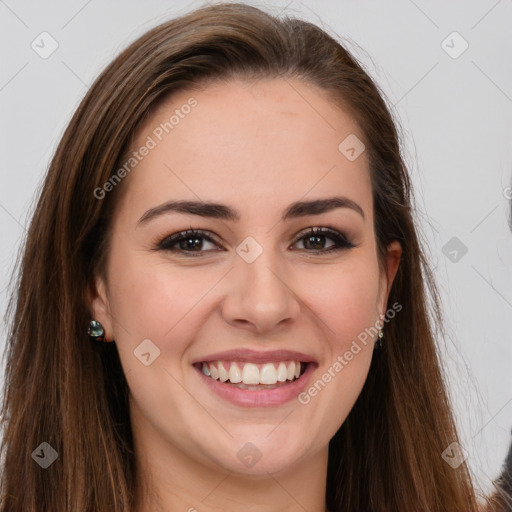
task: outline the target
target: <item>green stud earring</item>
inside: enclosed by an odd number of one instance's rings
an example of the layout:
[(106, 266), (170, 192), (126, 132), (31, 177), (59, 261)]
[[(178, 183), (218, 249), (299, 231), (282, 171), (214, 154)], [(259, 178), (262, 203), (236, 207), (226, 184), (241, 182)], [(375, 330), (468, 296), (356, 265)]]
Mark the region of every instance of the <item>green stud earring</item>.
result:
[(91, 341), (96, 342), (109, 342), (105, 338), (104, 334), (104, 329), (101, 323), (95, 320), (91, 320), (87, 331)]

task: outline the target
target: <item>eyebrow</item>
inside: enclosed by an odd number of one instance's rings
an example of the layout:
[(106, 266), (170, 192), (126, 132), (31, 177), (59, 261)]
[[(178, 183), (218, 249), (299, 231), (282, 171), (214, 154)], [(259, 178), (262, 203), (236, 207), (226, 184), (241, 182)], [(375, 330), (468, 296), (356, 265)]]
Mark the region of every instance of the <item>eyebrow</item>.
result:
[[(138, 224), (144, 224), (150, 220), (167, 213), (173, 212), (196, 215), (198, 216), (236, 222), (241, 219), (241, 215), (239, 211), (233, 208), (223, 204), (212, 202), (184, 200), (170, 201), (150, 209), (145, 212), (138, 221)], [(355, 202), (345, 197), (336, 196), (327, 198), (307, 201), (300, 201), (292, 203), (282, 214), (282, 221), (313, 215), (319, 215), (333, 210), (339, 208), (346, 208), (351, 209), (360, 214), (364, 220), (365, 216), (363, 209)]]

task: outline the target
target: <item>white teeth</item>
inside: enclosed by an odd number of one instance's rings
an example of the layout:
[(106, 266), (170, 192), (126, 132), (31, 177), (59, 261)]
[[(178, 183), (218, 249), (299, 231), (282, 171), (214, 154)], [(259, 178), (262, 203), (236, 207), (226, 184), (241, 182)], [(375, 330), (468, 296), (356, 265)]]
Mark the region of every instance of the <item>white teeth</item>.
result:
[(289, 364), (287, 368), (287, 380), (292, 380), (295, 374), (295, 365), (293, 362)]
[(242, 380), (242, 373), (237, 364), (233, 362), (230, 366), (229, 377), (230, 382), (233, 383), (240, 383)]
[[(245, 385), (273, 385), (287, 381), (292, 381), (300, 377), (301, 367), (301, 363), (296, 361), (273, 363), (266, 363), (261, 365), (257, 365), (252, 363), (237, 363), (233, 362), (225, 364), (221, 361), (218, 361), (209, 363), (203, 362), (202, 366), (202, 370), (204, 374), (222, 382), (228, 381), (233, 384), (243, 383)], [(229, 366), (229, 370), (225, 369)]]
[(277, 384), (277, 372), (273, 363), (267, 363), (260, 369), (259, 374), (259, 383), (264, 384)]
[(209, 368), (210, 372), (210, 376), (214, 379), (216, 380), (219, 378), (219, 374), (218, 370), (214, 365), (210, 365)]
[(277, 374), (277, 381), (282, 382), (286, 381), (287, 379), (287, 368), (284, 362), (280, 362), (278, 367)]
[(259, 370), (257, 366), (251, 363), (246, 363), (243, 368), (242, 373), (242, 380), (244, 384), (260, 384), (260, 374)]
[(229, 375), (227, 371), (225, 369), (221, 361), (218, 364), (218, 372), (220, 381), (223, 382), (227, 381), (229, 379)]

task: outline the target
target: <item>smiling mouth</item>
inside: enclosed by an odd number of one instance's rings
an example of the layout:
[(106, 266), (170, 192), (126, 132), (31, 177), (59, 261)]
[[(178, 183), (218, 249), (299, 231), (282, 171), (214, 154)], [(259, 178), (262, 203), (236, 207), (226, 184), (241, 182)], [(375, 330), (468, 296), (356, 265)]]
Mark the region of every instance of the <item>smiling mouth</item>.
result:
[(234, 387), (247, 390), (256, 390), (271, 389), (287, 385), (299, 379), (305, 371), (308, 363), (297, 361), (286, 361), (272, 362), (261, 364), (257, 364), (245, 362), (223, 361), (210, 361), (195, 363), (194, 366), (206, 376), (213, 379)]

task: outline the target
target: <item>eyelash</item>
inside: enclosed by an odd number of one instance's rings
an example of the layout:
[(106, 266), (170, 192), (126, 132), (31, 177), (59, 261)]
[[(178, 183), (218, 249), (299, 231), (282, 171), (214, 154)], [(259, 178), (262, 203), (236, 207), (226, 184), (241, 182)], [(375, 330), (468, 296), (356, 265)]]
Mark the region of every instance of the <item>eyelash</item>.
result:
[[(218, 241), (203, 231), (198, 229), (190, 229), (188, 230), (179, 232), (166, 237), (157, 245), (156, 250), (162, 250), (172, 252), (178, 252), (187, 257), (201, 257), (203, 253), (212, 251), (196, 251), (196, 255), (193, 251), (186, 251), (182, 249), (176, 249), (172, 247), (182, 240), (186, 240), (195, 237), (202, 238), (214, 244), (221, 245)], [(334, 230), (327, 228), (308, 228), (308, 230), (300, 235), (293, 244), (294, 245), (304, 238), (318, 236), (324, 236), (333, 240), (337, 244), (328, 249), (314, 250), (302, 249), (307, 252), (315, 254), (324, 254), (353, 248), (357, 245), (352, 244), (344, 235)]]

